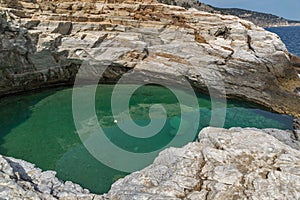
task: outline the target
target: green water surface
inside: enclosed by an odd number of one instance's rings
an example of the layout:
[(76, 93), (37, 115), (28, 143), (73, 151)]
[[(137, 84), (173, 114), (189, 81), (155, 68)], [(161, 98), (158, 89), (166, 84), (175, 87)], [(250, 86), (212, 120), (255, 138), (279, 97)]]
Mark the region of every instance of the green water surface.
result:
[[(103, 193), (108, 191), (112, 183), (118, 179), (126, 175), (126, 173), (108, 167), (97, 160), (86, 150), (79, 137), (74, 124), (72, 113), (72, 88), (60, 88), (43, 91), (38, 93), (31, 93), (15, 96), (0, 99), (0, 154), (19, 158), (34, 163), (44, 170), (55, 170), (59, 178), (63, 180), (69, 180), (77, 183), (95, 193)], [(150, 121), (148, 112), (151, 105), (155, 103), (163, 105), (167, 112), (168, 119), (165, 125), (159, 134), (147, 139), (135, 138), (124, 134), (114, 121), (115, 117), (112, 116), (111, 105), (111, 96), (114, 85), (99, 85), (97, 90), (95, 102), (96, 106), (97, 120), (105, 132), (108, 138), (115, 144), (123, 149), (133, 152), (148, 152), (165, 146), (173, 138), (180, 123), (180, 117), (181, 113), (179, 104), (174, 94), (169, 90), (163, 87), (155, 86), (144, 86), (138, 89), (131, 98), (130, 103), (130, 110), (131, 118), (122, 117), (122, 113), (117, 117), (124, 122), (128, 120), (134, 120), (139, 126), (146, 126)], [(235, 101), (227, 101), (225, 128), (236, 127), (246, 127), (292, 129), (292, 117), (273, 113), (260, 109), (252, 105), (246, 103)], [(188, 127), (197, 126), (198, 131), (209, 125), (211, 114), (211, 104), (209, 96), (197, 94), (199, 109), (195, 112), (200, 112), (200, 120), (198, 124), (186, 121), (184, 126)], [(194, 111), (188, 110), (188, 105), (186, 105), (187, 109), (183, 112), (193, 114)], [(123, 86), (125, 93), (127, 85)], [(190, 94), (186, 94), (187, 98), (190, 98)]]

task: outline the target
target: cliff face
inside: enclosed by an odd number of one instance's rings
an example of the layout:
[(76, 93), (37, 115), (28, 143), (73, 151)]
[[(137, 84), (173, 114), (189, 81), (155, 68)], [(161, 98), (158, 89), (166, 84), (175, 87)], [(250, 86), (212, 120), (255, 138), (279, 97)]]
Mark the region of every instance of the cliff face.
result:
[[(224, 85), (227, 96), (245, 99), (267, 106), (279, 112), (300, 116), (299, 97), (293, 92), (299, 84), (297, 73), (292, 66), (290, 55), (283, 44), (277, 36), (247, 21), (235, 17), (203, 12), (193, 9), (187, 10), (181, 7), (160, 4), (154, 1), (42, 1), (28, 0), (14, 1), (2, 0), (0, 22), (0, 95), (60, 84), (72, 84), (79, 68), (84, 61), (93, 61), (108, 63), (109, 67), (103, 77), (103, 81), (115, 81), (128, 72), (138, 79), (140, 74), (169, 81), (173, 77), (186, 78), (196, 88), (207, 92), (207, 84), (212, 88), (222, 90)], [(134, 173), (116, 182), (108, 194), (101, 196), (91, 194), (77, 185), (69, 182), (64, 183), (55, 178), (55, 172), (43, 172), (29, 163), (11, 158), (0, 157), (0, 197), (6, 198), (77, 199), (231, 199), (247, 198), (294, 199), (299, 198), (299, 167), (300, 157), (299, 132), (292, 133), (276, 130), (236, 129), (225, 130), (208, 128), (200, 133), (199, 142), (191, 143), (181, 149), (168, 149), (162, 152), (152, 165), (143, 170)], [(92, 71), (96, 71), (103, 66), (91, 65)]]
[(82, 62), (86, 60), (109, 61), (109, 68), (103, 77), (103, 81), (115, 81), (123, 74), (127, 72), (135, 73), (142, 72), (148, 76), (166, 79), (172, 76), (186, 78), (196, 88), (207, 92), (207, 84), (212, 88), (222, 90), (224, 85), (227, 96), (245, 99), (264, 105), (279, 112), (292, 114), (296, 116), (300, 115), (300, 107), (295, 107), (300, 101), (298, 96), (292, 92), (300, 85), (297, 74), (290, 62), (290, 56), (284, 45), (277, 36), (249, 22), (233, 16), (226, 16), (202, 12), (194, 9), (186, 10), (185, 8), (161, 4), (154, 1), (116, 1), (106, 1), (15, 1), (1, 0), (1, 39), (0, 90), (0, 95), (58, 84), (72, 84), (76, 74)]

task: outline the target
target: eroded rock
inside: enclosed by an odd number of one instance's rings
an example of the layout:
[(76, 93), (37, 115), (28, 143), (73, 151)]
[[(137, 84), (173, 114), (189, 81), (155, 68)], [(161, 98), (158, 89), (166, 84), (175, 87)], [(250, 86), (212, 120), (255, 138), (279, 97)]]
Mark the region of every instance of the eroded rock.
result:
[[(2, 2), (2, 29), (9, 27), (0, 36), (2, 40), (0, 47), (4, 53), (0, 58), (1, 62), (0, 73), (0, 95), (57, 84), (72, 84), (79, 68), (85, 61), (93, 60), (111, 63), (107, 72), (102, 80), (115, 82), (120, 76), (132, 74), (131, 80), (138, 79), (150, 79), (140, 75), (166, 80), (170, 77), (179, 77), (188, 80), (195, 88), (208, 92), (207, 87), (220, 91), (220, 95), (248, 100), (268, 107), (278, 112), (291, 114), (295, 116), (300, 116), (300, 107), (294, 106), (300, 103), (300, 97), (293, 91), (300, 86), (297, 73), (293, 67), (295, 58), (290, 55), (278, 36), (237, 17), (202, 12), (195, 9), (187, 9), (180, 7), (161, 4), (154, 1), (119, 1), (115, 4), (111, 1), (58, 1), (39, 1), (35, 4), (27, 1), (22, 1), (6, 3)], [(96, 71), (102, 66), (94, 66)]]
[(199, 135), (199, 142), (191, 143), (180, 149), (171, 148), (161, 152), (152, 165), (140, 171), (127, 176), (113, 184), (111, 189), (106, 196), (112, 199), (206, 199), (296, 199), (300, 198), (300, 165), (299, 167), (300, 159), (299, 142), (294, 147), (288, 146), (294, 142), (287, 132), (276, 130), (266, 130), (234, 128), (228, 130), (216, 128), (205, 128)]
[(43, 171), (32, 164), (25, 161), (8, 157), (0, 156), (0, 198), (3, 199), (70, 199), (102, 199), (101, 195), (96, 195), (92, 194), (86, 189), (84, 189), (78, 185), (68, 181), (64, 183), (55, 177), (56, 172), (52, 171)]
[(192, 142), (181, 148), (169, 148), (161, 152), (152, 164), (144, 169), (133, 173), (115, 182), (108, 193), (103, 195), (90, 194), (88, 190), (82, 188), (78, 185), (68, 181), (64, 183), (55, 177), (55, 171), (43, 171), (29, 163), (21, 160), (0, 156), (0, 197), (6, 199), (58, 199), (118, 199), (122, 200), (133, 199), (196, 199), (280, 199), (300, 199), (300, 143), (294, 139), (292, 133), (274, 129), (267, 129), (263, 130), (248, 128), (244, 129), (240, 128), (223, 129), (219, 128), (205, 128), (200, 133), (197, 142)]

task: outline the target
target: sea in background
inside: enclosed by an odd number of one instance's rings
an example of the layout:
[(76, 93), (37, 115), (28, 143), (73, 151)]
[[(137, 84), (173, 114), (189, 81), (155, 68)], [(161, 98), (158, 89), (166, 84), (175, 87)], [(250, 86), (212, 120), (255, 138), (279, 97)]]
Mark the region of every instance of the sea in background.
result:
[(265, 29), (269, 31), (275, 33), (279, 36), (285, 44), (288, 50), (292, 53), (300, 57), (300, 26), (288, 26), (286, 27), (277, 27), (267, 28)]

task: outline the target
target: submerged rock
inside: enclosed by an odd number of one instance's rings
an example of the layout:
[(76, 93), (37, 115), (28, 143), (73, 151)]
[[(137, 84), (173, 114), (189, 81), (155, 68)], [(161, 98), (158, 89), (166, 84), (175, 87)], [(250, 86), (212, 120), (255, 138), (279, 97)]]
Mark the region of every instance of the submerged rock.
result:
[(129, 80), (133, 82), (153, 78), (168, 82), (176, 78), (177, 80), (186, 79), (196, 88), (208, 92), (207, 85), (210, 89), (211, 95), (224, 95), (248, 100), (268, 107), (278, 112), (292, 114), (296, 116), (300, 116), (300, 107), (294, 106), (300, 103), (300, 98), (293, 91), (300, 86), (297, 73), (293, 67), (296, 58), (290, 55), (278, 36), (237, 17), (202, 12), (195, 9), (186, 9), (181, 7), (162, 4), (152, 1), (118, 0), (115, 5), (112, 1), (45, 1), (32, 2), (22, 0), (18, 1), (1, 1), (1, 9), (0, 48), (1, 52), (0, 61), (0, 95), (58, 84), (72, 84), (80, 66), (85, 61), (96, 60), (102, 65), (88, 65), (92, 72), (86, 78), (98, 76), (97, 71), (101, 70), (104, 65), (108, 67), (101, 80), (105, 82), (117, 81), (121, 76), (130, 76)]

